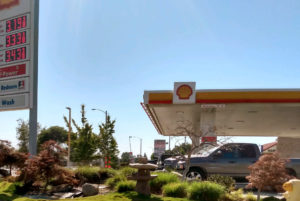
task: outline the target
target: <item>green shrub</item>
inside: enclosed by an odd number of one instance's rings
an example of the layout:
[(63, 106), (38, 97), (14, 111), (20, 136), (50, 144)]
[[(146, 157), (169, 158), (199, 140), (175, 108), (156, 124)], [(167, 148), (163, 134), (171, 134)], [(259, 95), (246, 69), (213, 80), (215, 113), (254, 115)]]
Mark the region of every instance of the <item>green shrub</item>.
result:
[(253, 193), (247, 193), (245, 196), (245, 201), (256, 201), (257, 200), (256, 195), (255, 197)]
[(115, 175), (115, 176), (106, 180), (105, 184), (111, 188), (112, 189), (116, 186), (118, 182), (122, 181), (126, 181), (126, 178), (124, 176), (120, 175)]
[(98, 183), (100, 182), (100, 174), (99, 176), (100, 167), (96, 167), (82, 166), (80, 167), (79, 167), (75, 170), (75, 174), (76, 178), (77, 178), (82, 181), (82, 180), (86, 180), (83, 182)]
[(187, 196), (188, 183), (170, 183), (163, 186), (163, 195), (169, 197), (177, 197), (182, 198)]
[(272, 197), (267, 197), (260, 200), (262, 201), (280, 201), (282, 200), (275, 197), (271, 196)]
[(114, 177), (117, 173), (117, 171), (111, 168), (100, 168), (98, 173), (101, 180), (105, 180), (109, 178)]
[(203, 182), (195, 182), (191, 184), (190, 190), (189, 199), (193, 200), (206, 201), (218, 201), (221, 196), (225, 193), (225, 187), (221, 185), (212, 182), (208, 182), (207, 181)]
[(170, 173), (157, 173), (157, 177), (149, 182), (150, 184), (151, 193), (152, 192), (157, 193), (161, 193), (162, 189), (163, 186), (167, 184), (172, 183), (179, 182), (179, 181), (178, 177), (174, 174)]
[(136, 182), (134, 181), (121, 181), (117, 183), (116, 188), (117, 191), (120, 192), (134, 191), (136, 184)]
[(137, 169), (129, 167), (125, 167), (120, 170), (120, 174), (126, 177), (133, 175), (132, 174), (137, 172)]
[(214, 182), (221, 185), (225, 186), (227, 191), (228, 191), (232, 190), (235, 186), (235, 181), (232, 177), (219, 175), (212, 175), (207, 178), (208, 181)]
[(229, 193), (224, 194), (221, 198), (221, 201), (244, 201), (243, 191), (244, 190), (240, 189), (236, 191), (233, 191)]

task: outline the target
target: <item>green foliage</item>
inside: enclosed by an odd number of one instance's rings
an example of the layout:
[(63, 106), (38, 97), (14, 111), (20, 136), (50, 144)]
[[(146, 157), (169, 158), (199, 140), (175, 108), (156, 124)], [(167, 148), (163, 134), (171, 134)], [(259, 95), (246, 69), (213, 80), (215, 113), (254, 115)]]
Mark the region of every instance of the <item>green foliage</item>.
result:
[(218, 201), (219, 199), (225, 192), (224, 186), (211, 182), (207, 182), (207, 181), (205, 182), (195, 182), (191, 184), (190, 191), (189, 199), (193, 200), (206, 201)]
[(101, 168), (99, 171), (99, 175), (101, 180), (106, 180), (108, 178), (114, 177), (117, 173), (117, 171), (113, 169), (109, 168)]
[(229, 191), (233, 189), (235, 185), (235, 181), (232, 177), (219, 175), (212, 175), (207, 178), (208, 181), (214, 182), (221, 185), (225, 186), (227, 191)]
[(134, 191), (136, 184), (136, 182), (134, 181), (121, 181), (117, 183), (116, 190), (119, 192), (121, 192)]
[(67, 141), (68, 137), (67, 131), (62, 127), (58, 126), (53, 126), (46, 129), (42, 129), (38, 137), (37, 143), (39, 148), (45, 142), (49, 140), (53, 140), (57, 142), (59, 144), (64, 143)]
[(131, 156), (129, 152), (123, 152), (121, 156), (120, 163), (121, 161), (121, 165), (124, 165), (122, 166), (127, 165), (130, 163), (130, 158)]
[(271, 196), (272, 197), (267, 197), (260, 200), (262, 201), (280, 201), (282, 200), (275, 197)]
[(80, 178), (78, 179), (83, 180), (86, 182), (93, 183), (99, 183), (100, 181), (100, 177), (99, 173), (100, 171), (100, 167), (80, 166), (82, 167), (78, 167), (75, 171), (76, 178)]
[(29, 144), (29, 125), (28, 121), (25, 121), (21, 119), (19, 119), (18, 121), (17, 119), (18, 125), (16, 129), (17, 134), (17, 138), (19, 142), (18, 144), (19, 148), (19, 151), (24, 153), (28, 153), (29, 152), (28, 148)]
[[(130, 192), (118, 193), (111, 193), (104, 195), (100, 195), (85, 197), (78, 198), (74, 199), (70, 198), (68, 199), (64, 199), (64, 201), (97, 201), (147, 201), (188, 201), (188, 199), (184, 198), (178, 198), (164, 197), (153, 195), (149, 196), (145, 196), (141, 195), (134, 191), (128, 191)], [(46, 201), (43, 199), (32, 199), (25, 197), (20, 197), (16, 195), (7, 195), (2, 193), (0, 188), (0, 200), (3, 201)]]
[(101, 183), (101, 181), (105, 180), (108, 178), (114, 177), (114, 176), (119, 173), (115, 170), (110, 168), (102, 168), (94, 166), (80, 166), (82, 167), (78, 167), (75, 171), (76, 178), (80, 179), (82, 183), (83, 182), (96, 183)]
[(115, 126), (115, 120), (111, 121), (111, 119), (109, 115), (107, 115), (107, 121), (99, 126), (100, 131), (99, 136), (99, 140), (98, 147), (100, 151), (102, 159), (103, 158), (109, 158), (112, 167), (115, 168), (118, 166), (118, 156), (117, 156), (119, 152), (117, 143), (113, 135), (115, 132), (114, 128)]
[(167, 184), (172, 183), (179, 182), (179, 181), (178, 177), (174, 174), (170, 173), (157, 173), (157, 177), (149, 182), (150, 184), (151, 191), (156, 193), (160, 193), (162, 191), (162, 187)]
[(188, 188), (188, 184), (186, 183), (170, 183), (163, 186), (163, 195), (169, 197), (178, 197), (183, 198), (187, 196)]
[(85, 107), (83, 104), (81, 107), (81, 112), (82, 116), (81, 121), (82, 125), (80, 128), (73, 119), (72, 121), (77, 130), (75, 139), (71, 141), (71, 160), (75, 162), (82, 162), (83, 164), (87, 164), (96, 158), (95, 153), (97, 151), (98, 139), (97, 135), (93, 133), (92, 129), (92, 125), (89, 124), (85, 116)]
[(137, 172), (137, 169), (129, 167), (125, 167), (120, 170), (120, 174), (126, 177), (133, 175), (132, 174)]
[(224, 194), (221, 198), (221, 201), (244, 201), (243, 190), (244, 189), (240, 189), (236, 191), (233, 191), (229, 193)]
[(257, 200), (253, 193), (250, 192), (246, 194), (244, 198), (245, 201), (256, 201)]
[(105, 184), (108, 186), (109, 186), (109, 188), (113, 189), (117, 184), (118, 182), (122, 181), (126, 181), (126, 177), (125, 177), (121, 175), (115, 175), (115, 176), (106, 180)]
[[(22, 119), (17, 119), (18, 125), (16, 129), (17, 138), (19, 142), (18, 145), (19, 148), (18, 151), (23, 153), (27, 153), (30, 151), (28, 150), (29, 144), (29, 122)], [(41, 127), (39, 123), (37, 125), (38, 132), (39, 134), (40, 130)]]
[(172, 153), (178, 155), (184, 155), (188, 154), (188, 153), (191, 149), (192, 145), (188, 143), (183, 143), (178, 146), (177, 144), (172, 150)]

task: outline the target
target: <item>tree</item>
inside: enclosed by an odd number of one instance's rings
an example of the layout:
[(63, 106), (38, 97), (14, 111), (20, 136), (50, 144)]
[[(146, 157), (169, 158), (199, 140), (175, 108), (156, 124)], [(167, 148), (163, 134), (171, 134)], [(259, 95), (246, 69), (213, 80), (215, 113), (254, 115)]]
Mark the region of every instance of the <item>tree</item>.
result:
[(28, 153), (29, 151), (28, 146), (29, 148), (29, 125), (28, 121), (25, 121), (21, 119), (17, 119), (18, 125), (16, 129), (17, 134), (17, 138), (19, 141), (18, 145), (19, 147), (19, 151), (24, 153)]
[(257, 200), (258, 201), (260, 200), (260, 194), (264, 187), (272, 187), (276, 189), (277, 190), (281, 190), (282, 188), (282, 184), (290, 179), (291, 177), (287, 174), (285, 165), (287, 161), (288, 160), (280, 159), (278, 154), (276, 153), (269, 153), (271, 154), (266, 154), (261, 156), (257, 162), (249, 167), (250, 171), (250, 175), (246, 177), (249, 181), (250, 182), (248, 186), (249, 187), (254, 187), (258, 189)]
[[(200, 139), (207, 136), (214, 135), (216, 130), (216, 127), (212, 125), (206, 125), (199, 129), (195, 128), (195, 125), (191, 122), (187, 120), (182, 122), (176, 127), (176, 129), (177, 135), (188, 136), (192, 142), (191, 146), (187, 146), (187, 158), (185, 154), (181, 156), (185, 159), (185, 167), (182, 180), (185, 180), (188, 173), (188, 172), (192, 175), (194, 175), (194, 173), (190, 171), (190, 161), (192, 153), (198, 152), (198, 151), (207, 149), (211, 147), (211, 145), (214, 146), (218, 144), (221, 144), (229, 140), (227, 139), (229, 138), (222, 138), (217, 141), (219, 142), (200, 142)], [(201, 176), (202, 176), (200, 172), (198, 172)]]
[(115, 132), (114, 128), (115, 126), (115, 120), (111, 121), (109, 114), (107, 117), (107, 121), (99, 126), (100, 130), (99, 139), (99, 147), (98, 145), (100, 152), (101, 156), (104, 160), (106, 158), (111, 161), (111, 165), (112, 167), (116, 167), (118, 158), (117, 156), (119, 152), (117, 143), (113, 135)]
[[(75, 162), (82, 162), (83, 164), (87, 164), (97, 157), (95, 154), (96, 150), (97, 152), (98, 139), (97, 135), (93, 133), (92, 127), (93, 126), (88, 123), (86, 118), (85, 115), (85, 105), (81, 105), (81, 112), (82, 116), (81, 121), (82, 125), (81, 127), (72, 119), (73, 124), (76, 128), (77, 130), (75, 139), (71, 139), (71, 160)], [(66, 119), (65, 116), (64, 119)]]
[(0, 140), (0, 167), (4, 166), (8, 166), (9, 168), (9, 175), (11, 175), (13, 166), (21, 168), (24, 166), (25, 161), (28, 157), (28, 155), (19, 152), (15, 150), (11, 146), (10, 142)]
[(192, 145), (188, 143), (183, 143), (179, 145), (177, 145), (172, 149), (172, 153), (174, 153), (176, 155), (184, 155), (188, 154), (189, 150), (191, 150)]
[(68, 136), (67, 132), (63, 127), (57, 126), (53, 126), (46, 129), (42, 129), (39, 135), (38, 136), (37, 145), (38, 143), (38, 148), (40, 149), (42, 144), (47, 141), (52, 140), (56, 141), (59, 144), (65, 143), (67, 140)]
[(46, 142), (42, 145), (42, 149), (38, 155), (26, 161), (27, 166), (25, 167), (24, 172), (25, 177), (24, 179), (25, 183), (32, 183), (33, 186), (42, 186), (45, 192), (51, 180), (64, 179), (65, 183), (76, 184), (77, 181), (73, 178), (75, 176), (71, 172), (64, 169), (59, 165), (62, 163), (63, 158), (66, 154), (66, 150), (61, 148), (55, 141), (51, 140)]
[[(18, 147), (19, 147), (18, 151), (20, 152), (27, 153), (29, 152), (29, 122), (22, 119), (17, 119), (18, 125), (16, 129), (17, 136), (18, 142), (19, 140)], [(40, 124), (38, 122), (37, 128), (38, 126), (38, 133), (40, 132), (40, 128), (41, 128)]]
[(121, 161), (120, 159), (121, 165), (128, 165), (130, 162), (130, 158), (131, 156), (129, 152), (123, 152), (121, 156)]

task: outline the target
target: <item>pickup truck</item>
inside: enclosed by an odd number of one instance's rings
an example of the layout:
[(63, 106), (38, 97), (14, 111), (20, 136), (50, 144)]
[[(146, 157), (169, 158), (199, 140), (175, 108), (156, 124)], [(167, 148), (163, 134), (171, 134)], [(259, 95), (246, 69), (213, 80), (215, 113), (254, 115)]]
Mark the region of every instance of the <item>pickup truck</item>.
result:
[[(190, 161), (190, 167), (187, 173), (187, 179), (206, 179), (208, 175), (216, 174), (230, 176), (235, 178), (239, 178), (247, 176), (250, 172), (248, 168), (251, 164), (255, 163), (261, 155), (260, 150), (257, 144), (247, 143), (229, 143), (224, 145), (213, 147), (208, 150), (206, 150), (201, 153), (196, 155), (192, 155)], [(289, 159), (289, 161), (286, 165), (287, 171), (290, 175), (297, 177), (300, 173), (300, 159)], [(176, 168), (182, 171), (185, 167), (185, 160), (177, 161)], [(164, 164), (168, 164), (168, 159), (166, 159)]]

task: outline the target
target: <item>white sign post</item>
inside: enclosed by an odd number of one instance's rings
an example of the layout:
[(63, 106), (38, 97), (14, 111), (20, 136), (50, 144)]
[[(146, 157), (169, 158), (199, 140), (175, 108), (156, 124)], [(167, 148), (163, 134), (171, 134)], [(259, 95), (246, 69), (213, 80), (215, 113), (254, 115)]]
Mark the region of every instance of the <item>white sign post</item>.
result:
[(39, 0), (6, 0), (4, 1), (0, 1), (0, 111), (16, 110), (25, 109), (30, 109), (29, 126), (30, 131), (29, 140), (29, 150), (30, 154), (35, 155), (37, 150), (36, 144), (37, 130), (37, 106), (38, 66), (38, 30)]

